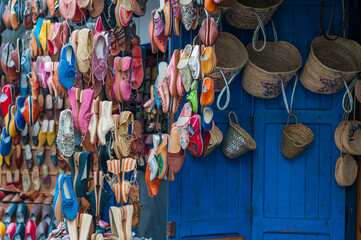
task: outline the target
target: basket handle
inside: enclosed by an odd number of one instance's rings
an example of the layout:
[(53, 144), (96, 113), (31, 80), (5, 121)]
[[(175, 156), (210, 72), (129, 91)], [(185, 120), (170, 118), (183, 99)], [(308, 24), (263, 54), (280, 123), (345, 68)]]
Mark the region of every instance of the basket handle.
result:
[[(348, 13), (347, 10), (347, 0), (342, 0), (343, 4), (343, 25), (341, 30), (335, 38), (331, 38), (328, 36), (328, 32), (326, 33), (325, 31), (323, 22), (324, 18), (324, 9), (326, 1), (327, 0), (322, 0), (321, 3), (320, 9), (319, 24), (320, 30), (322, 34), (327, 40), (331, 40), (332, 41), (338, 39), (345, 32), (347, 24)], [(334, 13), (335, 0), (333, 1), (332, 12), (330, 19), (328, 30), (329, 31), (332, 20)]]
[(295, 118), (295, 124), (298, 124), (298, 119), (296, 115), (294, 114), (289, 114), (287, 118), (287, 127), (289, 124), (290, 118), (291, 116)]
[(286, 109), (289, 114), (291, 114), (293, 106), (293, 102), (295, 91), (299, 77), (298, 78), (298, 74), (294, 74), (295, 78), (295, 80), (291, 96), (290, 105), (288, 105), (288, 102), (285, 90), (285, 86), (284, 81), (282, 76), (280, 74), (279, 77), (281, 82), (281, 86), (283, 99)]
[[(256, 17), (259, 23), (256, 28), (252, 39), (252, 45), (254, 50), (258, 52), (262, 51), (265, 47), (267, 42), (266, 32), (265, 31), (265, 27), (263, 23), (263, 21), (256, 11), (252, 9), (247, 9), (246, 11), (253, 13)], [(263, 44), (261, 48), (257, 49), (256, 47), (256, 43), (259, 38), (259, 30), (261, 29), (263, 37), (264, 37)], [(272, 32), (273, 30), (274, 40), (275, 42), (278, 41), (278, 36), (272, 19), (271, 17)], [(264, 18), (265, 18), (267, 14), (272, 10), (270, 9), (268, 9), (264, 16)]]
[[(235, 70), (234, 74), (233, 75), (229, 80), (229, 82), (228, 84), (227, 78), (226, 78), (222, 69), (219, 70), (224, 80), (225, 84), (224, 88), (221, 91), (217, 99), (217, 105), (218, 109), (222, 111), (226, 109), (228, 107), (230, 100), (230, 92), (229, 85), (230, 83), (231, 84), (235, 77), (239, 74), (240, 70), (239, 69)], [(220, 106), (220, 102), (222, 98), (225, 93), (226, 93), (226, 101), (224, 105), (225, 106)]]
[(229, 121), (231, 123), (233, 123), (231, 117), (232, 114), (235, 118), (236, 120), (236, 122), (239, 126), (240, 125), (238, 121), (237, 115), (236, 115), (234, 111), (230, 111), (228, 115)]
[[(342, 100), (342, 104), (343, 110), (347, 113), (351, 113), (353, 108), (353, 101), (352, 90), (356, 81), (358, 78), (357, 74), (356, 77), (353, 79), (349, 85), (347, 85), (346, 81), (342, 73), (338, 73), (341, 77), (345, 86), (345, 88), (346, 90)], [(346, 95), (349, 102), (350, 104), (348, 110), (346, 105), (346, 103), (347, 105)]]

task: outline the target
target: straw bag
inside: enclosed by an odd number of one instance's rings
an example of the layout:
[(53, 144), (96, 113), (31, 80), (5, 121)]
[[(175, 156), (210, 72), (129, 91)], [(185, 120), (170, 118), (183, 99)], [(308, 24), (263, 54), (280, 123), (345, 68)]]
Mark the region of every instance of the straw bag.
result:
[[(242, 42), (238, 38), (231, 34), (226, 32), (220, 32), (217, 40), (215, 44), (215, 51), (217, 58), (217, 63), (216, 70), (210, 76), (214, 82), (214, 92), (221, 92), (217, 100), (217, 107), (221, 110), (227, 109), (230, 99), (230, 93), (229, 86), (240, 72), (247, 62), (248, 58), (248, 54)], [(220, 101), (224, 94), (226, 94), (226, 102), (224, 106), (220, 106)], [(198, 34), (194, 40), (194, 45), (200, 41)], [(227, 49), (227, 51), (224, 50)]]
[(354, 158), (351, 155), (347, 154), (343, 156), (342, 156), (337, 160), (335, 168), (335, 178), (337, 183), (341, 186), (351, 186), (355, 181), (357, 176), (358, 166), (357, 168), (357, 163)]
[[(294, 114), (290, 114), (287, 119), (287, 125), (283, 129), (281, 144), (281, 153), (287, 158), (295, 158), (305, 151), (309, 145), (313, 142), (314, 135), (311, 129), (302, 123), (298, 123), (298, 119)], [(295, 118), (295, 124), (290, 124), (289, 122), (291, 116)]]
[(264, 39), (264, 44), (258, 49), (254, 44), (253, 46), (256, 51), (262, 51), (266, 44), (266, 34), (264, 25), (266, 25), (271, 19), (274, 13), (283, 0), (239, 0), (231, 6), (227, 11), (225, 15), (228, 24), (236, 28), (248, 30), (255, 30), (253, 37), (254, 41), (258, 33), (261, 28)]
[[(222, 143), (222, 151), (224, 155), (232, 159), (237, 158), (243, 155), (249, 151), (251, 151), (255, 150), (257, 146), (255, 141), (254, 140), (239, 124), (238, 119), (236, 115), (233, 111), (231, 111), (228, 116), (229, 120), (229, 124), (226, 135)], [(231, 116), (232, 114), (234, 115), (236, 119), (236, 123), (232, 122)]]
[[(278, 97), (282, 91), (282, 80), (286, 86), (300, 68), (302, 65), (302, 59), (298, 50), (292, 44), (282, 41), (277, 42), (267, 42), (266, 46), (262, 52), (258, 52), (254, 50), (251, 43), (247, 45), (246, 49), (247, 49), (249, 55), (249, 59), (243, 73), (242, 85), (246, 92), (256, 97), (269, 99)], [(259, 40), (256, 45), (260, 44)]]
[(322, 0), (320, 10), (319, 24), (321, 32), (323, 36), (316, 37), (312, 42), (311, 51), (307, 60), (300, 79), (305, 88), (315, 93), (328, 94), (332, 94), (338, 92), (352, 80), (356, 80), (358, 72), (361, 72), (361, 46), (355, 41), (343, 38), (340, 37), (346, 28), (347, 22), (347, 1), (344, 1), (343, 26), (341, 30), (337, 36), (328, 35), (324, 30), (323, 21), (323, 11), (326, 0)]
[(335, 131), (334, 137), (335, 143), (337, 147), (340, 151), (344, 153), (348, 153), (354, 155), (361, 155), (361, 121), (357, 121), (351, 120), (353, 121), (342, 121), (338, 126)]
[(223, 139), (223, 135), (219, 128), (215, 126), (214, 121), (213, 124), (213, 128), (209, 131), (210, 135), (210, 140), (207, 148), (205, 153), (203, 157), (205, 157), (210, 154), (213, 150), (215, 150), (217, 146), (221, 144)]

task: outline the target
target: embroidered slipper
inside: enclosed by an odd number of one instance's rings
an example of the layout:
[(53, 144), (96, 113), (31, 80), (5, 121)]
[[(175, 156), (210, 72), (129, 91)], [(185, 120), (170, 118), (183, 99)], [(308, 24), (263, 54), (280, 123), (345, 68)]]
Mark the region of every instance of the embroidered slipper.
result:
[(164, 35), (166, 34), (161, 34), (160, 36), (156, 37), (155, 34), (155, 22), (153, 25), (153, 31), (152, 35), (154, 36), (153, 38), (158, 50), (159, 50), (164, 53), (167, 51), (168, 40), (168, 36)]
[(154, 96), (156, 104), (160, 107), (162, 103), (158, 95), (158, 90), (159, 86), (162, 81), (162, 80), (166, 78), (166, 72), (168, 65), (166, 62), (160, 62), (158, 65), (158, 75), (157, 75), (154, 87), (154, 92), (155, 96)]
[(180, 53), (178, 49), (174, 50), (172, 57), (166, 71), (166, 77), (168, 82), (170, 93), (171, 96), (174, 97), (178, 96), (177, 89), (178, 67), (177, 69), (177, 67), (179, 60), (179, 55)]
[(120, 0), (117, 2), (116, 11), (116, 15), (118, 18), (118, 26), (121, 27), (127, 27), (129, 24), (133, 14), (134, 10), (134, 0)]
[[(182, 22), (186, 30), (189, 31), (191, 30), (194, 23), (196, 19), (197, 9), (195, 3), (191, 0), (179, 0), (179, 2), (181, 10)], [(213, 0), (209, 0), (211, 1)]]
[(173, 12), (173, 32), (176, 36), (180, 36), (180, 26), (181, 16), (181, 12), (179, 4), (179, 0), (171, 0), (171, 4)]
[(201, 74), (200, 56), (200, 47), (199, 45), (195, 45), (193, 48), (192, 53), (189, 60), (189, 66), (192, 77), (195, 80), (199, 79), (199, 78)]
[(167, 1), (164, 6), (163, 10), (164, 14), (165, 25), (164, 30), (164, 36), (169, 37), (167, 36), (171, 37), (172, 36), (173, 24), (173, 12), (170, 1)]
[(185, 91), (188, 92), (190, 91), (190, 88), (193, 81), (189, 65), (189, 61), (192, 51), (192, 45), (188, 44), (189, 45), (186, 45), (184, 50), (182, 51), (181, 52), (181, 56), (177, 67), (181, 75), (181, 80), (183, 84)]
[(172, 173), (178, 173), (182, 167), (186, 156), (186, 151), (181, 146), (180, 136), (178, 130), (177, 123), (173, 123), (170, 135), (169, 143), (168, 148), (168, 152), (169, 168)]
[(167, 113), (169, 111), (170, 107), (170, 98), (168, 82), (167, 81), (165, 77), (160, 83), (157, 92), (162, 104), (162, 109), (163, 113)]
[(155, 156), (157, 160), (159, 168), (159, 172), (158, 177), (159, 179), (163, 179), (166, 175), (168, 168), (168, 141), (169, 137), (168, 134), (163, 134), (163, 137), (162, 142), (159, 146), (156, 151)]
[(179, 132), (180, 140), (182, 149), (187, 149), (189, 142), (188, 123), (189, 125), (190, 118), (192, 115), (192, 109), (189, 104), (190, 103), (185, 103), (178, 119), (176, 124)]

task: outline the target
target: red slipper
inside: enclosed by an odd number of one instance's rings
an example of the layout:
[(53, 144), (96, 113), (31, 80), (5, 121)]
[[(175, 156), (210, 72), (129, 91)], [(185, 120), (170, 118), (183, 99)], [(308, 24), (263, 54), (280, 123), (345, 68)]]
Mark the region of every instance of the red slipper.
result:
[(134, 68), (133, 69), (131, 78), (132, 86), (133, 89), (138, 89), (141, 85), (143, 81), (144, 77), (144, 71), (142, 54), (142, 50), (140, 46), (135, 46), (132, 51), (133, 63)]
[(198, 157), (202, 156), (202, 155), (204, 151), (204, 141), (202, 135), (201, 123), (201, 119), (200, 115), (196, 114), (190, 118), (189, 126), (188, 124), (188, 130), (190, 138), (190, 141), (188, 149), (194, 156)]

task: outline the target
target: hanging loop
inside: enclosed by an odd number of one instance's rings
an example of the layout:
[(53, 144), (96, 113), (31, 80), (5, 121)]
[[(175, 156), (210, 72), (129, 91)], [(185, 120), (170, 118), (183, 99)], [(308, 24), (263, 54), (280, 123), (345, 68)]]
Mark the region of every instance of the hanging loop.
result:
[(283, 77), (280, 74), (279, 77), (281, 82), (281, 86), (283, 99), (286, 109), (289, 115), (290, 114), (292, 113), (293, 103), (294, 96), (296, 87), (299, 79), (298, 74), (295, 74), (295, 80), (291, 96), (290, 104), (289, 106), (285, 90), (285, 85)]

